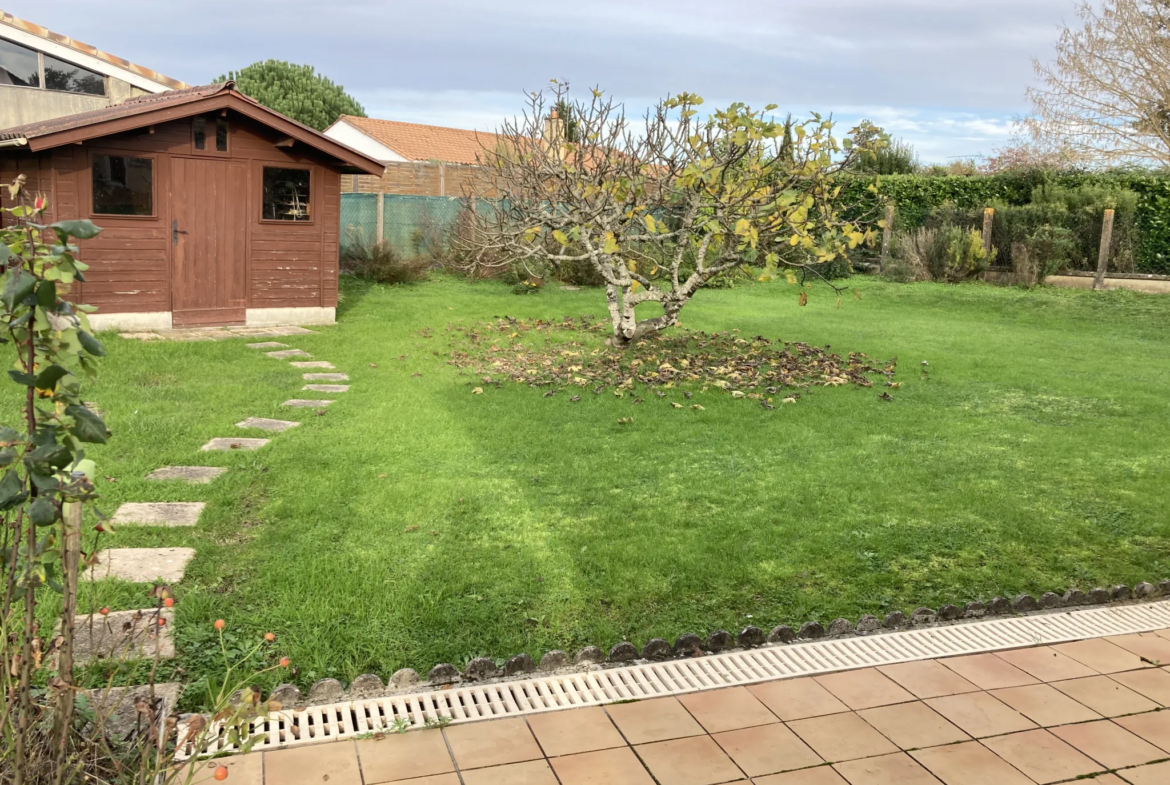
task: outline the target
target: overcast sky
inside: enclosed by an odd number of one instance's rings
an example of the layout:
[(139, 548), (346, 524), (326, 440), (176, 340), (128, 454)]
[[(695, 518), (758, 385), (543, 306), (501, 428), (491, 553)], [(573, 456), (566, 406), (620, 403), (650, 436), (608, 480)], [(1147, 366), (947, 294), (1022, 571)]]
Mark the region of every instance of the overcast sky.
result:
[(1061, 23), (1075, 21), (1075, 0), (575, 0), (423, 0), (332, 0), (326, 3), (297, 0), (118, 0), (0, 0), (6, 11), (189, 83), (204, 83), (233, 68), (270, 57), (311, 64), (355, 95), (373, 117), (489, 130), (522, 108), (522, 91), (541, 88), (552, 77), (566, 79), (579, 90), (597, 84), (639, 112), (655, 98), (678, 90), (700, 93), (710, 105), (740, 100), (757, 105), (775, 103), (799, 116), (813, 109), (851, 121), (866, 116), (914, 144), (924, 162), (989, 153), (1009, 136), (1013, 118), (1027, 110), (1024, 90), (1032, 80), (1031, 57), (1049, 58)]

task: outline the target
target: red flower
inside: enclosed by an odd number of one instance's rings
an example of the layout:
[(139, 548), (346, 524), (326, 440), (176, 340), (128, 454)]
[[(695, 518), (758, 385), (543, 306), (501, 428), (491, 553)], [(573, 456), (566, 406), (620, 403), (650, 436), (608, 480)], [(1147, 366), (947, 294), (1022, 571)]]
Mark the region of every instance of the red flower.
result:
[(41, 195), (35, 198), (33, 204), (33, 208), (35, 212), (40, 212), (44, 210), (47, 205), (47, 201), (45, 196)]

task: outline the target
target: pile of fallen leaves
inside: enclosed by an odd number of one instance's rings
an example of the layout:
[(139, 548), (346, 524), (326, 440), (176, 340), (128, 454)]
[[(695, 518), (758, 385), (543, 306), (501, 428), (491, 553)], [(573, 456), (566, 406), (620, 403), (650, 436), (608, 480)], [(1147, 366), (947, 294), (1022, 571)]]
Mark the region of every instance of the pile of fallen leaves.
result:
[[(678, 329), (648, 338), (622, 351), (602, 343), (610, 325), (589, 315), (557, 321), (527, 320), (505, 317), (469, 326), (452, 324), (446, 330), (459, 340), (450, 363), (477, 376), (476, 384), (497, 385), (509, 381), (547, 388), (546, 398), (569, 389), (575, 402), (586, 388), (595, 395), (610, 390), (619, 397), (635, 396), (642, 385), (661, 398), (671, 388), (719, 388), (735, 397), (757, 400), (766, 408), (772, 408), (770, 396), (783, 394), (783, 403), (796, 402), (802, 388), (853, 385), (869, 389), (875, 385), (868, 375), (882, 376), (887, 387), (901, 386), (892, 380), (897, 360), (875, 365), (864, 353), (849, 353), (847, 360), (822, 348), (802, 343), (776, 343), (762, 336), (743, 338), (737, 330), (712, 334)], [(691, 398), (691, 389), (683, 389), (684, 398)]]

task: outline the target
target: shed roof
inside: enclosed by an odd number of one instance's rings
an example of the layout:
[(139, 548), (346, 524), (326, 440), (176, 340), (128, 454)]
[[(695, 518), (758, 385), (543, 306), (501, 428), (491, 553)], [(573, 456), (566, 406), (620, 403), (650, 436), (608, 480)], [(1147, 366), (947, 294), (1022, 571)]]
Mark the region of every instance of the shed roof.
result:
[(134, 63), (67, 36), (52, 31), (42, 26), (14, 16), (10, 13), (0, 10), (0, 25), (6, 25), (36, 37), (68, 48), (76, 52), (89, 56), (157, 83), (165, 88), (180, 89), (188, 87), (186, 83), (166, 76), (156, 71)]
[(440, 161), (450, 163), (473, 165), (479, 163), (483, 149), (493, 149), (500, 139), (494, 133), (343, 115), (338, 120), (348, 123), (410, 161)]
[(26, 147), (34, 152), (79, 142), (219, 109), (232, 109), (340, 161), (344, 171), (381, 175), (385, 169), (381, 163), (263, 105), (238, 91), (234, 81), (139, 96), (111, 106), (36, 122), (0, 131), (0, 147)]

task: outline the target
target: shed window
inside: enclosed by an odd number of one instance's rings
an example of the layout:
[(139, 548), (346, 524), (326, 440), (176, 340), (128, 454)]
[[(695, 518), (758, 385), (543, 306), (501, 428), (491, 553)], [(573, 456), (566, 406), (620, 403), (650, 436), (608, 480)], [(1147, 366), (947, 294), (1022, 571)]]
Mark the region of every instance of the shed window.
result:
[(136, 215), (148, 216), (153, 214), (153, 159), (116, 155), (100, 155), (93, 156), (93, 214)]
[(105, 94), (105, 82), (103, 76), (92, 71), (44, 54), (44, 80), (46, 89), (99, 96)]
[(194, 149), (203, 151), (206, 147), (206, 119), (203, 117), (196, 117), (192, 119), (193, 141)]
[(37, 51), (0, 38), (0, 85), (11, 85), (29, 87), (40, 87), (40, 69)]
[(216, 119), (216, 150), (219, 152), (228, 152), (228, 122), (226, 118), (221, 117)]
[(263, 167), (263, 220), (310, 221), (310, 171), (306, 169)]

